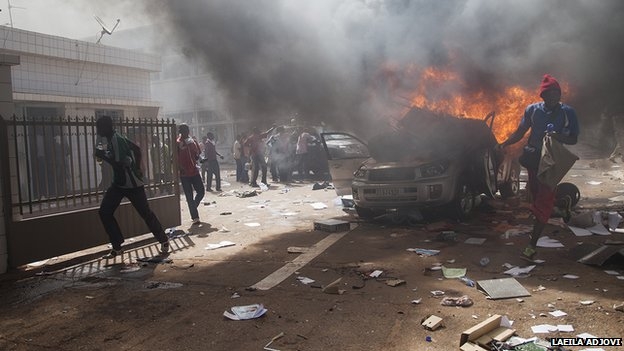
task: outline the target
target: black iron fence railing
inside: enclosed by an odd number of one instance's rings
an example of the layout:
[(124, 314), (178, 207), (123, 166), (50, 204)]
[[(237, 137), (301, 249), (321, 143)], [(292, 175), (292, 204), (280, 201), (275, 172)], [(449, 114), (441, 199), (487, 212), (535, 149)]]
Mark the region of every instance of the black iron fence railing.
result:
[[(93, 155), (98, 144), (106, 144), (106, 140), (96, 135), (95, 117), (86, 117), (22, 118), (14, 116), (8, 120), (0, 119), (0, 123), (6, 123), (8, 143), (8, 165), (1, 165), (10, 169), (11, 187), (11, 200), (13, 219), (16, 220), (98, 206), (104, 192), (112, 181), (112, 169), (108, 164), (97, 160)], [(175, 194), (174, 183), (176, 169), (172, 151), (175, 145), (176, 128), (173, 120), (143, 119), (115, 119), (115, 129), (140, 146), (142, 151), (142, 168), (146, 183), (145, 187), (149, 198)]]

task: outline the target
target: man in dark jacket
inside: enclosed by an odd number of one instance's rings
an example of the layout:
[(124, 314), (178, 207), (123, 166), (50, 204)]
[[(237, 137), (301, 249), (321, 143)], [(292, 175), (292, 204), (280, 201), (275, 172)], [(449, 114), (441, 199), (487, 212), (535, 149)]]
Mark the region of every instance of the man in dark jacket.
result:
[(99, 136), (107, 139), (106, 149), (96, 149), (95, 156), (111, 165), (113, 169), (113, 181), (105, 194), (99, 209), (99, 216), (109, 237), (113, 250), (102, 258), (109, 259), (122, 254), (122, 245), (124, 238), (118, 223), (114, 217), (114, 213), (124, 197), (128, 199), (143, 219), (154, 236), (161, 244), (160, 251), (164, 254), (169, 252), (169, 241), (157, 217), (150, 209), (144, 187), (143, 176), (140, 166), (140, 149), (132, 142), (118, 133), (114, 130), (112, 118), (108, 116), (102, 116), (96, 122), (96, 131)]
[[(540, 87), (540, 96), (544, 101), (529, 105), (525, 110), (523, 117), (517, 129), (507, 140), (500, 144), (500, 148), (511, 145), (521, 140), (529, 129), (531, 130), (525, 150), (531, 150), (540, 156), (544, 138), (547, 133), (554, 139), (564, 144), (576, 144), (579, 133), (579, 125), (575, 110), (571, 106), (561, 103), (561, 87), (555, 78), (547, 74), (543, 78)], [(537, 162), (526, 166), (529, 177), (528, 186), (532, 201), (531, 210), (535, 218), (533, 229), (529, 244), (522, 253), (521, 257), (532, 261), (536, 253), (537, 242), (546, 224), (552, 213), (555, 200), (555, 190), (540, 181), (537, 176), (539, 157)]]

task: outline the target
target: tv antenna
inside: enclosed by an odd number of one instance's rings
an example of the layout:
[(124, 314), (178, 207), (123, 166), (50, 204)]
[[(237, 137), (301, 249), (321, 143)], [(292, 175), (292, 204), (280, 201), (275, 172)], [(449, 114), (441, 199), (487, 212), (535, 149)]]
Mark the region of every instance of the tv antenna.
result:
[(11, 28), (13, 28), (12, 10), (14, 8), (21, 9), (25, 9), (24, 7), (20, 7), (14, 6), (12, 5), (10, 0), (7, 0), (8, 8), (9, 13), (10, 21), (9, 23)]
[(112, 29), (109, 29), (103, 21), (102, 19), (95, 15), (94, 16), (95, 20), (99, 23), (102, 28), (100, 35), (97, 41), (96, 40), (96, 44), (99, 44), (104, 34), (106, 34), (111, 35), (115, 29), (116, 29), (120, 22), (120, 19), (117, 19), (116, 23)]

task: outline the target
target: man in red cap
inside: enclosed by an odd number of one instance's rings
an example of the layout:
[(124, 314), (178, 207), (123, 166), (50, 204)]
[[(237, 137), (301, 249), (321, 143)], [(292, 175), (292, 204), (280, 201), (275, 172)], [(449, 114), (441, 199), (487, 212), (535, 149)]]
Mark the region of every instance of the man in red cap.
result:
[(522, 165), (527, 169), (529, 177), (528, 186), (532, 200), (531, 209), (535, 219), (529, 244), (523, 251), (521, 257), (531, 261), (535, 257), (537, 242), (546, 224), (552, 213), (555, 200), (555, 190), (538, 180), (537, 174), (544, 136), (548, 134), (556, 140), (564, 144), (576, 144), (579, 133), (579, 125), (575, 111), (571, 106), (561, 103), (561, 87), (555, 78), (548, 74), (543, 77), (540, 87), (539, 94), (543, 101), (529, 105), (525, 110), (523, 117), (517, 129), (507, 140), (500, 144), (502, 148), (520, 141), (529, 129), (531, 129), (524, 151), (537, 156), (526, 158), (536, 160), (536, 162), (526, 162)]

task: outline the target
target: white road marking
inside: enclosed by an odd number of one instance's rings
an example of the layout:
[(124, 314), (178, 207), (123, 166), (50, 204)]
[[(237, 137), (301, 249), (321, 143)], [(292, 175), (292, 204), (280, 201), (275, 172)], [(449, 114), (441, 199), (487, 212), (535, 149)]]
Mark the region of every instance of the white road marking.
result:
[(332, 245), (348, 233), (348, 232), (333, 233), (328, 236), (311, 247), (310, 250), (304, 253), (271, 274), (259, 282), (250, 287), (260, 290), (268, 290), (282, 282), (296, 271), (307, 264), (313, 259)]

